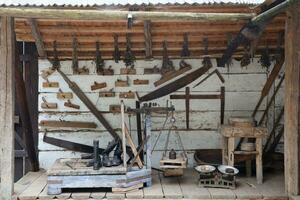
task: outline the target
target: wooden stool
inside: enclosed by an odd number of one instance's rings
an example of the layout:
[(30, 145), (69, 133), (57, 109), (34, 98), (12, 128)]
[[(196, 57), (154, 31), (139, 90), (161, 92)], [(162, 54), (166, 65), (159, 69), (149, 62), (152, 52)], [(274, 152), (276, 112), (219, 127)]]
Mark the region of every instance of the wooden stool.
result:
[[(267, 130), (266, 128), (258, 127), (236, 126), (228, 125), (222, 125), (220, 130), (223, 137), (223, 145), (222, 154), (223, 164), (227, 165), (234, 166), (234, 156), (238, 154), (241, 155), (251, 155), (255, 154), (256, 156), (256, 172), (257, 182), (258, 184), (262, 184), (263, 180), (263, 176), (262, 155), (262, 140), (267, 134)], [(255, 140), (255, 147), (256, 147), (254, 151), (236, 151), (235, 148), (235, 139), (238, 138), (254, 138)], [(247, 164), (249, 167), (249, 163), (247, 160)], [(249, 173), (249, 169), (247, 171), (248, 175)]]

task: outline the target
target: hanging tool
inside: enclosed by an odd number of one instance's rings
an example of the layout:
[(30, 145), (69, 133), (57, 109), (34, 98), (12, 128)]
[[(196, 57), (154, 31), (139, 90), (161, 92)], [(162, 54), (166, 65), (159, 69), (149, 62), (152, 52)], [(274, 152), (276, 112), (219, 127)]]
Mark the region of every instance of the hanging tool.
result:
[(134, 68), (134, 64), (136, 59), (131, 49), (131, 40), (130, 35), (128, 32), (126, 35), (126, 49), (124, 57), (124, 62), (126, 67), (130, 67), (129, 66), (133, 69)]
[(78, 43), (77, 38), (74, 37), (73, 39), (72, 46), (73, 49), (72, 54), (72, 65), (73, 73), (76, 74), (78, 73), (79, 64), (78, 63), (78, 55), (77, 51)]
[(92, 91), (100, 89), (107, 87), (107, 83), (105, 82), (97, 83), (99, 82), (94, 81), (94, 83), (95, 84), (91, 85), (91, 89)]
[(57, 103), (50, 103), (46, 101), (45, 97), (42, 97), (43, 104), (42, 102), (41, 107), (41, 108), (46, 109), (57, 109)]
[(181, 57), (189, 57), (190, 55), (189, 46), (188, 37), (188, 33), (184, 33), (183, 39), (184, 37), (183, 44), (181, 53)]
[(75, 108), (73, 109), (78, 109), (79, 111), (80, 107), (80, 106), (72, 103), (70, 100), (66, 100), (68, 101), (64, 103), (64, 106), (66, 107)]
[(102, 58), (100, 50), (100, 43), (98, 40), (96, 43), (96, 52), (95, 61), (97, 74), (104, 74), (104, 68), (105, 64), (103, 59)]
[(167, 40), (163, 41), (163, 59), (162, 64), (161, 71), (160, 71), (162, 75), (163, 75), (171, 71), (174, 71), (175, 69), (175, 68), (172, 61), (169, 59), (168, 54), (167, 45), (167, 41), (165, 41)]
[(211, 68), (212, 67), (212, 63), (210, 58), (208, 54), (208, 39), (206, 38), (203, 39), (204, 51), (204, 57), (202, 62), (203, 66), (203, 67), (207, 67)]
[(118, 44), (118, 35), (116, 34), (114, 34), (114, 50), (113, 57), (116, 63), (118, 63), (121, 57), (121, 55)]

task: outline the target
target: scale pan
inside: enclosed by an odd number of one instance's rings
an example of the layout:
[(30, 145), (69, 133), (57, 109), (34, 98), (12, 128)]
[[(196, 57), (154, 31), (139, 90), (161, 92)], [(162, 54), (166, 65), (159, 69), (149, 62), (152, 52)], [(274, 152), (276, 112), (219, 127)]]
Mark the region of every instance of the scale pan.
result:
[(216, 170), (216, 168), (214, 166), (210, 165), (200, 165), (196, 167), (195, 166), (195, 170), (199, 172), (200, 173), (210, 173)]
[(224, 165), (220, 165), (219, 167), (218, 165), (218, 169), (222, 174), (231, 175), (235, 175), (239, 173), (239, 170), (237, 168), (230, 166)]

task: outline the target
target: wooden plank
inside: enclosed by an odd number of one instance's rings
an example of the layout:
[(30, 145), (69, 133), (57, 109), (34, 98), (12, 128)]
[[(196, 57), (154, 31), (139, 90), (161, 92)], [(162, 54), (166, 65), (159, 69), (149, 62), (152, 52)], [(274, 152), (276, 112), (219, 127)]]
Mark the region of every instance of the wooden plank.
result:
[(126, 199), (125, 194), (117, 193), (107, 192), (106, 195), (106, 199), (111, 200), (112, 199), (116, 200), (117, 199), (125, 199), (125, 197)]
[[(103, 10), (88, 10), (88, 13), (84, 10), (80, 10), (58, 9), (30, 8), (24, 7), (25, 8), (5, 7), (1, 7), (0, 12), (5, 16), (11, 16), (25, 18), (40, 18), (63, 19), (78, 19), (82, 20), (86, 19), (95, 20), (99, 20), (126, 19), (129, 11)], [(251, 13), (200, 13), (178, 12), (161, 12), (135, 11), (131, 11), (132, 16), (137, 20), (145, 20), (149, 19), (156, 20), (171, 20), (178, 19), (182, 20), (213, 21), (224, 21), (228, 20), (231, 21), (244, 20), (251, 19), (254, 15)]]
[(106, 195), (106, 192), (102, 191), (97, 191), (95, 192), (91, 192), (91, 193), (90, 197), (94, 199), (104, 199)]
[(38, 196), (46, 186), (47, 182), (47, 174), (45, 173), (38, 178), (25, 190), (19, 195), (19, 200), (29, 200), (36, 199)]
[(144, 23), (144, 32), (145, 48), (145, 55), (146, 59), (148, 59), (152, 57), (152, 44), (151, 27), (151, 21), (149, 20), (145, 20)]
[(195, 170), (193, 170), (189, 169), (184, 171), (184, 175), (182, 177), (178, 178), (183, 195), (184, 199), (211, 199), (210, 193), (209, 192), (207, 188), (199, 187), (198, 184), (198, 176), (199, 176)]
[(11, 199), (13, 193), (14, 175), (14, 117), (15, 113), (14, 107), (15, 103), (14, 82), (15, 54), (15, 44), (14, 23), (14, 19), (10, 17), (1, 16), (0, 45), (0, 101), (0, 127), (1, 133), (0, 150), (1, 164), (0, 175), (1, 179), (0, 188), (0, 199)]
[(78, 200), (88, 200), (90, 198), (91, 194), (91, 192), (72, 192), (71, 197), (71, 199)]
[(38, 52), (39, 56), (43, 58), (47, 57), (47, 54), (44, 47), (43, 39), (39, 30), (38, 25), (36, 19), (33, 19), (31, 18), (27, 20), (28, 23), (31, 29), (31, 31), (32, 35), (35, 40), (36, 47)]
[(129, 187), (123, 188), (112, 188), (112, 192), (115, 193), (124, 193), (124, 194), (131, 191), (135, 191), (141, 189), (139, 188), (143, 188), (143, 183), (140, 183)]
[(176, 177), (166, 177), (160, 176), (162, 188), (164, 195), (165, 198), (170, 199), (182, 199), (183, 197), (183, 196), (179, 182), (178, 178)]
[(210, 194), (212, 200), (213, 199), (236, 199), (236, 197), (233, 191), (234, 190), (219, 188), (207, 188)]
[(46, 173), (43, 171), (40, 171), (36, 172), (29, 172), (25, 175), (19, 180), (14, 185), (14, 194), (12, 198), (13, 200), (17, 200), (19, 194), (20, 194), (25, 190), (38, 178), (44, 173)]
[(70, 121), (63, 121), (45, 120), (41, 120), (39, 124), (40, 126), (47, 127), (63, 127), (80, 128), (96, 128), (97, 126), (98, 125), (93, 122), (88, 122)]
[(49, 195), (48, 192), (48, 186), (46, 185), (43, 190), (38, 196), (38, 199), (41, 200), (47, 200), (58, 199), (65, 200), (70, 198), (71, 194), (70, 192), (64, 192), (58, 195)]
[(221, 128), (221, 133), (223, 136), (230, 137), (247, 137), (251, 138), (262, 137), (268, 136), (267, 135), (268, 132), (266, 128), (260, 127), (236, 127), (228, 125), (222, 125)]
[(143, 188), (133, 191), (131, 191), (126, 193), (126, 198), (129, 199), (143, 199), (144, 197), (144, 195)]
[(147, 187), (143, 189), (144, 193), (144, 198), (147, 199), (162, 199), (164, 196), (163, 192), (159, 175), (156, 171), (153, 171), (152, 174), (152, 185), (151, 187)]
[(255, 185), (253, 185), (246, 180), (248, 179), (242, 178), (241, 178), (237, 180), (237, 188), (234, 190), (231, 191), (236, 195), (237, 200), (238, 199), (263, 199), (263, 195), (258, 191)]
[(295, 195), (299, 194), (299, 108), (299, 62), (300, 54), (299, 56), (300, 46), (300, 38), (299, 34), (300, 28), (300, 4), (298, 3), (291, 7), (290, 7), (287, 13), (288, 18), (287, 19), (285, 39), (285, 58), (286, 62), (285, 75), (285, 105), (284, 122), (285, 126), (284, 137), (285, 146), (284, 150), (285, 160), (285, 186), (286, 190), (289, 195)]

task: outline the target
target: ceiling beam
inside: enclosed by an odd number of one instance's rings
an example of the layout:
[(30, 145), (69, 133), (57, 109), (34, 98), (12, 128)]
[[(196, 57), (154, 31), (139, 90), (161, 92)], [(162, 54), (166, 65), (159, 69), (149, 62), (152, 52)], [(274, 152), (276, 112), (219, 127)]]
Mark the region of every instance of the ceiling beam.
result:
[(46, 58), (47, 56), (44, 45), (42, 37), (40, 31), (39, 31), (36, 19), (34, 19), (30, 18), (29, 20), (28, 18), (28, 22), (30, 26), (32, 35), (35, 41), (36, 46), (37, 50), (38, 53), (41, 58)]
[(203, 13), (181, 12), (165, 12), (155, 11), (151, 12), (143, 11), (127, 11), (105, 10), (69, 9), (55, 9), (43, 8), (21, 7), (0, 7), (0, 15), (5, 16), (10, 16), (24, 18), (62, 19), (69, 19), (92, 20), (127, 20), (128, 14), (131, 14), (134, 20), (181, 20), (208, 21), (229, 21), (248, 20), (252, 18), (257, 14), (253, 13)]

